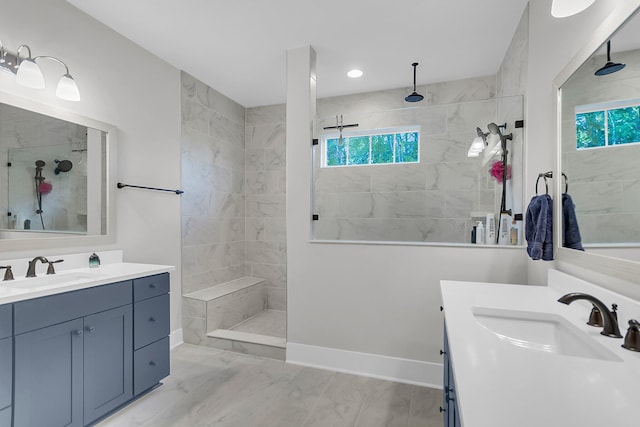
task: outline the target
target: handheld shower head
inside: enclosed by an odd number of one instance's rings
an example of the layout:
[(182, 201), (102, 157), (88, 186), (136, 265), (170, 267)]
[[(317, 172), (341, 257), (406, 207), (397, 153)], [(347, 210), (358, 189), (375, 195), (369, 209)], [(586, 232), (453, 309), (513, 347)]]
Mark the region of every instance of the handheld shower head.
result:
[(37, 168), (41, 168), (45, 166), (46, 164), (45, 162), (41, 160), (37, 160), (35, 163), (35, 165)]

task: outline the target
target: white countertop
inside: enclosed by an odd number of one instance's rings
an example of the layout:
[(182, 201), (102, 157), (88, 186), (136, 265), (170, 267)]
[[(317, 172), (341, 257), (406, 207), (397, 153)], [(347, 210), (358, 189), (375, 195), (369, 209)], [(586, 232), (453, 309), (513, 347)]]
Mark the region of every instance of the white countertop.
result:
[[(550, 427), (554, 426), (607, 427), (640, 426), (638, 391), (640, 384), (640, 354), (621, 348), (622, 340), (599, 335), (602, 328), (585, 325), (592, 304), (577, 301), (568, 306), (557, 302), (558, 297), (573, 291), (592, 294), (608, 305), (614, 302), (619, 305), (620, 331), (624, 337), (629, 318), (640, 318), (640, 306), (637, 302), (555, 271), (550, 276), (550, 285), (545, 287), (469, 282), (441, 281), (445, 318), (455, 379), (455, 388), (463, 427)], [(545, 313), (561, 316), (605, 350), (615, 360), (609, 360), (553, 354), (539, 350), (519, 347), (498, 337), (476, 320), (472, 310), (478, 307)]]
[[(69, 255), (64, 255), (66, 266), (62, 264), (56, 264), (56, 275), (45, 275), (47, 265), (38, 263), (37, 272), (37, 277), (31, 278), (16, 275), (17, 268), (14, 268), (14, 281), (0, 281), (0, 304), (9, 303), (97, 286), (171, 271), (175, 270), (175, 266), (123, 262), (116, 250), (100, 254), (105, 262), (99, 268), (78, 267), (81, 259), (84, 266), (89, 254)], [(23, 260), (9, 260), (5, 264), (18, 265), (20, 270), (26, 270)], [(57, 257), (48, 257), (49, 260), (53, 260)], [(61, 266), (67, 268), (57, 268)]]

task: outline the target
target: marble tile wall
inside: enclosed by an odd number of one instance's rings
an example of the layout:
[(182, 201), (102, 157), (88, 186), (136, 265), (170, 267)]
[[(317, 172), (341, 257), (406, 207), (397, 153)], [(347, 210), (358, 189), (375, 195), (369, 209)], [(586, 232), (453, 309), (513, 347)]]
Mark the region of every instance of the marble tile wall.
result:
[(286, 195), (285, 186), (286, 182), (285, 143), (285, 105), (247, 108), (246, 117), (245, 140), (246, 183), (245, 187), (246, 201), (246, 264), (249, 275), (266, 279), (267, 308), (286, 311)]
[(627, 51), (615, 52), (614, 61), (628, 64), (623, 70), (605, 77), (596, 77), (592, 74), (606, 62), (606, 55), (597, 55), (587, 61), (571, 78), (570, 82), (563, 87), (562, 132), (562, 166), (569, 179), (569, 192), (575, 204), (583, 243), (615, 243), (640, 242), (640, 170), (637, 166), (640, 155), (640, 144), (581, 150), (576, 150), (575, 117), (575, 106), (637, 98), (640, 99), (640, 51)]
[(182, 186), (185, 192), (182, 196), (182, 237), (183, 293), (186, 294), (247, 275), (245, 236), (245, 108), (184, 72), (181, 77), (182, 85), (181, 97), (182, 113)]
[[(490, 163), (483, 167), (478, 158), (468, 158), (466, 154), (478, 126), (497, 121), (498, 108), (506, 109), (496, 97), (496, 76), (432, 84), (421, 87), (417, 90), (425, 95), (426, 102), (420, 106), (407, 106), (402, 89), (322, 99), (318, 100), (318, 119), (315, 125), (316, 135), (321, 135), (323, 127), (336, 125), (336, 115), (342, 115), (344, 124), (359, 123), (359, 129), (375, 129), (391, 127), (421, 125), (420, 162), (416, 164), (382, 165), (366, 167), (320, 168), (320, 151), (315, 154), (314, 175), (315, 191), (314, 210), (321, 218), (313, 224), (315, 239), (338, 240), (410, 241), (469, 243), (473, 217), (483, 217), (488, 212), (498, 212), (501, 186), (489, 175)], [(520, 113), (522, 113), (522, 100), (520, 96)]]

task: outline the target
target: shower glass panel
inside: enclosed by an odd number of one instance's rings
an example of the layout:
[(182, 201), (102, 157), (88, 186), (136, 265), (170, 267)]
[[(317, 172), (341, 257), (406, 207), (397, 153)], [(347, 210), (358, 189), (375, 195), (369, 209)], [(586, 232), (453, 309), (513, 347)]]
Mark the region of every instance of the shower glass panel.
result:
[(500, 154), (468, 157), (468, 150), (479, 126), (486, 133), (488, 123), (506, 124), (503, 134), (513, 133), (513, 140), (507, 142), (508, 160), (511, 175), (506, 184), (506, 207), (514, 214), (522, 213), (523, 129), (515, 129), (515, 122), (523, 119), (523, 96), (514, 96), (441, 105), (412, 106), (398, 109), (374, 109), (363, 101), (361, 105), (325, 102), (318, 107), (318, 117), (314, 122), (314, 136), (319, 142), (313, 146), (312, 192), (313, 240), (470, 243), (473, 225), (486, 218), (487, 213), (494, 213), (497, 222), (499, 217), (503, 183), (492, 174), (492, 167), (501, 160)]

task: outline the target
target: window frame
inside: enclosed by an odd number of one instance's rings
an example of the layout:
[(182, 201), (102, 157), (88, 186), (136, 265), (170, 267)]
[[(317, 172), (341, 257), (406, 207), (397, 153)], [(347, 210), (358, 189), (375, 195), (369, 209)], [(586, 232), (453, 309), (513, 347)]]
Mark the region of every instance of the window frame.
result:
[[(421, 125), (411, 125), (407, 126), (390, 127), (377, 129), (366, 129), (343, 131), (342, 138), (362, 137), (365, 136), (369, 137), (369, 163), (365, 164), (349, 164), (348, 149), (348, 144), (346, 151), (346, 164), (342, 165), (327, 165), (327, 141), (333, 139), (337, 139), (341, 136), (339, 132), (329, 132), (321, 134), (321, 161), (320, 168), (327, 168), (363, 167), (413, 164), (419, 164), (421, 152)], [(417, 161), (396, 162), (396, 145), (395, 134), (400, 133), (417, 133)], [(372, 141), (370, 137), (380, 135), (388, 135), (390, 134), (394, 136), (393, 158), (394, 162), (384, 163), (372, 163)]]
[[(579, 105), (574, 108), (573, 125), (576, 137), (575, 147), (577, 151), (630, 146), (640, 144), (640, 139), (637, 141), (620, 144), (609, 144), (609, 124), (608, 111), (633, 107), (636, 107), (640, 109), (640, 98), (634, 98), (632, 99), (611, 101), (591, 104)], [(604, 112), (604, 138), (605, 144), (601, 146), (589, 147), (578, 147), (577, 131), (576, 126), (576, 118), (579, 114), (594, 113), (597, 112)]]

